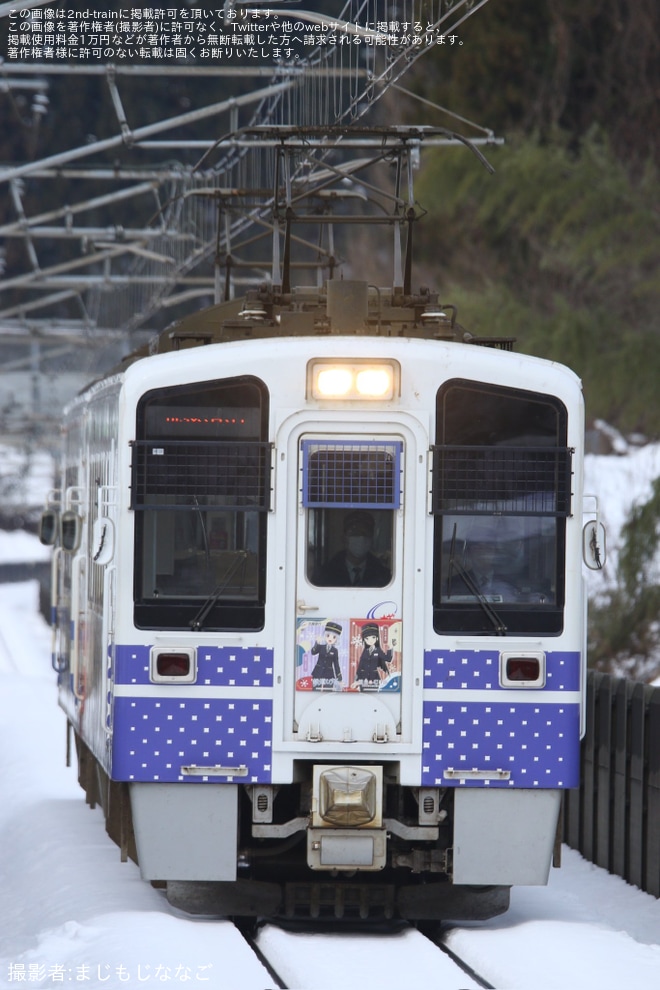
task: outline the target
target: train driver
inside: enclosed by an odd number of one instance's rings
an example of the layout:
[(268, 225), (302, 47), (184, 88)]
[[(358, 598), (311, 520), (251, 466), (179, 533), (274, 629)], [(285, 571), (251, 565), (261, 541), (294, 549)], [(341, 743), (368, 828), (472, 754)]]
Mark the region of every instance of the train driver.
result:
[(346, 516), (343, 523), (343, 548), (320, 567), (313, 579), (314, 585), (341, 587), (349, 586), (382, 587), (389, 583), (391, 576), (390, 570), (372, 551), (375, 527), (374, 518), (367, 510), (355, 510)]

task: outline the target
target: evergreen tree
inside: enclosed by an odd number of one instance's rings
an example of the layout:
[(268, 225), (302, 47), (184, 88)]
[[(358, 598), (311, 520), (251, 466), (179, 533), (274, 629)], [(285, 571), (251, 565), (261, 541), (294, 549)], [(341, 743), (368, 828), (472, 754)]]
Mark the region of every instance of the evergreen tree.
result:
[(488, 155), (497, 170), (493, 176), (463, 151), (429, 153), (417, 187), (417, 198), (430, 216), (419, 224), (418, 250), (433, 282), (441, 284), (444, 300), (458, 304), (462, 323), (479, 335), (515, 335), (520, 349), (568, 364), (583, 378), (589, 415), (602, 418), (625, 430), (637, 430), (660, 437), (660, 408), (656, 400), (660, 363), (656, 341), (660, 332), (660, 281), (657, 264), (660, 253), (660, 218), (648, 205), (658, 197), (658, 171), (652, 164), (634, 178), (617, 158), (601, 133), (595, 127), (576, 148), (559, 132), (551, 144), (543, 143), (537, 134), (527, 137), (514, 136), (508, 145)]
[(639, 680), (652, 680), (660, 674), (660, 576), (657, 558), (660, 540), (660, 478), (653, 483), (651, 497), (643, 504), (633, 508), (622, 531), (622, 547), (619, 557), (617, 586), (606, 595), (603, 601), (592, 603), (590, 611), (589, 640), (588, 649), (590, 666), (607, 671), (627, 675)]

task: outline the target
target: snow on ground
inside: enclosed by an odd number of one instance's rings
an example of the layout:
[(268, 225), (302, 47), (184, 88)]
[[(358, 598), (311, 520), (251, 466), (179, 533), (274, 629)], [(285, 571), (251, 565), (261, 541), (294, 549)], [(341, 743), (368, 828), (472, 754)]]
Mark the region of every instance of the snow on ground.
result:
[[(106, 835), (100, 811), (87, 808), (73, 768), (65, 767), (65, 719), (56, 702), (55, 677), (49, 665), (50, 632), (37, 611), (37, 582), (0, 586), (0, 848), (2, 852), (2, 881), (0, 885), (0, 989), (11, 990), (21, 984), (47, 988), (62, 983), (103, 988), (190, 984), (229, 990), (261, 990), (274, 984), (235, 928), (224, 920), (192, 919), (171, 908), (161, 893), (142, 881), (134, 864), (120, 862), (118, 850)], [(586, 862), (576, 853), (564, 848), (564, 868), (552, 872), (549, 887), (514, 889), (510, 912), (493, 921), (454, 929), (449, 945), (497, 987), (527, 990), (656, 990), (660, 985), (660, 902)], [(260, 945), (293, 988), (301, 990), (360, 990), (372, 986), (384, 990), (423, 986), (436, 990), (457, 990), (473, 985), (469, 978), (452, 976), (449, 963), (414, 931), (390, 937), (314, 934), (291, 936), (270, 925), (260, 934)]]
[(449, 944), (456, 953), (469, 959), (475, 971), (488, 974), (488, 979), (495, 987), (577, 988), (645, 990), (660, 986), (660, 902), (582, 859), (577, 852), (564, 847), (562, 851), (563, 867), (551, 872), (549, 888), (515, 888), (512, 893), (512, 906), (507, 914), (477, 929), (458, 929), (451, 933)]
[[(192, 919), (170, 909), (161, 893), (142, 881), (133, 863), (121, 864), (118, 849), (106, 835), (100, 810), (87, 809), (73, 769), (65, 767), (65, 719), (56, 702), (56, 676), (50, 668), (50, 630), (37, 612), (37, 582), (0, 586), (0, 848), (2, 852), (2, 881), (0, 885), (0, 989), (23, 983), (44, 987), (74, 982), (90, 987), (135, 987), (143, 983), (197, 983), (215, 987), (263, 990), (271, 979), (231, 923)], [(241, 976), (234, 982), (224, 978), (233, 972)]]
[(52, 554), (51, 549), (43, 545), (31, 534), (22, 530), (15, 530), (8, 532), (2, 532), (0, 546), (0, 564), (9, 563), (32, 563), (50, 561)]

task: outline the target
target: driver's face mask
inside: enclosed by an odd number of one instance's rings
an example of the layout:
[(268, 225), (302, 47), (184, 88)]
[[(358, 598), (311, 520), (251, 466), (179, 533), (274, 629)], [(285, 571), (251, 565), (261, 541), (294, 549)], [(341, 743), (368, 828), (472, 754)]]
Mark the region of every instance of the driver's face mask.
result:
[(359, 535), (347, 537), (347, 549), (353, 558), (360, 559), (366, 556), (371, 546), (371, 541), (367, 536)]

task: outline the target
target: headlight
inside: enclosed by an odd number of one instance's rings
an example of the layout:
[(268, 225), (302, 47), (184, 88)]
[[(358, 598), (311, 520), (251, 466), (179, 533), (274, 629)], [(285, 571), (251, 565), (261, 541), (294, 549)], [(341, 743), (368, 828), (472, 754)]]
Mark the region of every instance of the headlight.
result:
[(348, 828), (369, 825), (380, 827), (382, 820), (382, 768), (350, 765), (328, 767), (320, 766), (314, 767), (314, 804), (315, 808), (314, 821), (317, 826), (329, 826), (337, 828)]
[(391, 398), (392, 382), (391, 368), (369, 368), (357, 373), (356, 378), (356, 386), (360, 395), (364, 397), (383, 398)]
[(353, 376), (349, 369), (341, 368), (323, 368), (317, 372), (316, 381), (317, 397), (327, 398), (344, 397), (349, 393), (353, 385)]
[(398, 395), (400, 375), (398, 363), (391, 361), (384, 362), (356, 361), (332, 361), (318, 360), (311, 362), (308, 368), (308, 397), (320, 400), (375, 400), (388, 401)]

